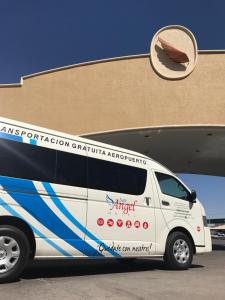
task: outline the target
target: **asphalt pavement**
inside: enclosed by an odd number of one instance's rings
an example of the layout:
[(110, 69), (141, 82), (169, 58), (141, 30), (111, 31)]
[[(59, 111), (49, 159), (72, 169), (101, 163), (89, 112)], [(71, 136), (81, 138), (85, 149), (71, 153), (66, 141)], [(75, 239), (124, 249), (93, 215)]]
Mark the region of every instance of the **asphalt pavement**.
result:
[(36, 300), (44, 299), (48, 300), (97, 299), (115, 299), (119, 300), (132, 299), (152, 299), (157, 300), (178, 299), (187, 300), (204, 299), (217, 299), (215, 300), (225, 299), (225, 240), (214, 240), (213, 252), (212, 253), (195, 256), (192, 267), (186, 271), (172, 271), (167, 269), (161, 259), (138, 259), (132, 262), (127, 263), (123, 263), (113, 260), (82, 260), (35, 262), (24, 271), (20, 280), (14, 283), (0, 285), (0, 300), (13, 300), (11, 299)]

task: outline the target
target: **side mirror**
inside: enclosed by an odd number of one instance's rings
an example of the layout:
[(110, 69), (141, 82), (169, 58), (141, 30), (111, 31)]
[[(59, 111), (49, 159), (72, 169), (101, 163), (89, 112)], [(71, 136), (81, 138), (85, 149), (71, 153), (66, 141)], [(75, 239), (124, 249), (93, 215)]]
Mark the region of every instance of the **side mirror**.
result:
[(197, 196), (196, 191), (192, 190), (192, 192), (191, 192), (188, 200), (192, 203), (196, 203), (196, 200)]

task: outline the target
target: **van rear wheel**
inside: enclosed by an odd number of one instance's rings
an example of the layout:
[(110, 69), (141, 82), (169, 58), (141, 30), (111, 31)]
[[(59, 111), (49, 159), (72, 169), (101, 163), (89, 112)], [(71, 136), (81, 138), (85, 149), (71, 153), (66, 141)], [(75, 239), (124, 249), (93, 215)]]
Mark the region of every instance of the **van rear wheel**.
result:
[(0, 283), (10, 282), (16, 280), (22, 272), (27, 264), (29, 258), (30, 248), (29, 243), (24, 233), (16, 227), (7, 225), (1, 225), (0, 228)]
[(192, 243), (187, 235), (181, 232), (174, 232), (169, 235), (169, 236), (167, 240), (166, 250), (164, 256), (164, 260), (169, 267), (170, 269), (177, 270), (185, 270), (189, 268), (191, 266), (193, 258), (193, 247)]

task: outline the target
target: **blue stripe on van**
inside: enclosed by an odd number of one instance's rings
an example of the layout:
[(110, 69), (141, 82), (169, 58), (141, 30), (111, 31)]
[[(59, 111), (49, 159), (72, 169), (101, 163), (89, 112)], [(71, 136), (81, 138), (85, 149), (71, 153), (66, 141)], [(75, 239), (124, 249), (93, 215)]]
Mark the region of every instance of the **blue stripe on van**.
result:
[(24, 194), (16, 192), (7, 191), (10, 196), (22, 207), (41, 223), (56, 235), (87, 256), (98, 256), (103, 257), (104, 255), (100, 253), (81, 238), (76, 234), (64, 223), (60, 220), (57, 216), (47, 205), (39, 195), (32, 181), (23, 179), (13, 178), (0, 176), (0, 184), (7, 190), (7, 186), (13, 186), (13, 184), (20, 187), (22, 191), (28, 190), (33, 194)]
[[(39, 236), (39, 237), (43, 239), (48, 243), (54, 248), (62, 254), (67, 257), (72, 257), (72, 256), (59, 246), (56, 244), (51, 240), (46, 237), (37, 229), (33, 226), (33, 225), (29, 224), (31, 227), (34, 233)], [(1, 198), (0, 199), (0, 205), (4, 206), (4, 207), (11, 215), (24, 220), (26, 223), (26, 220), (17, 212), (11, 207)]]
[(30, 139), (30, 144), (33, 145), (37, 145), (37, 140), (34, 139)]
[(15, 141), (22, 142), (23, 142), (23, 140), (21, 136), (18, 136), (9, 134), (2, 132), (0, 132), (0, 138), (2, 138)]
[(111, 249), (109, 247), (96, 237), (81, 224), (67, 209), (61, 201), (57, 196), (52, 187), (49, 183), (44, 182), (42, 183), (46, 190), (48, 194), (54, 203), (57, 207), (64, 215), (67, 219), (68, 219), (87, 236), (91, 239), (95, 241), (97, 244), (102, 246), (112, 255), (116, 257), (120, 257), (120, 255), (118, 253)]

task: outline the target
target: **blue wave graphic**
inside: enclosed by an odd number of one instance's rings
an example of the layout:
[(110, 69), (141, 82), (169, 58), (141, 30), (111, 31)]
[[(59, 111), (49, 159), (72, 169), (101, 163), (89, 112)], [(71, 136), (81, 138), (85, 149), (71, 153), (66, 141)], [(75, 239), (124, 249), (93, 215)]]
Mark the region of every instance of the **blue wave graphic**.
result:
[(20, 190), (28, 190), (32, 192), (32, 194), (24, 194), (16, 192), (7, 191), (10, 196), (22, 207), (26, 210), (35, 218), (46, 227), (56, 235), (87, 256), (96, 256), (103, 257), (104, 255), (100, 253), (95, 249), (87, 243), (76, 234), (64, 223), (60, 220), (57, 216), (47, 205), (39, 195), (32, 181), (29, 180), (13, 178), (0, 176), (0, 183), (6, 191), (8, 186), (14, 186), (12, 185), (20, 186)]
[(120, 257), (120, 255), (118, 253), (111, 249), (108, 249), (109, 247), (96, 237), (81, 224), (67, 209), (63, 204), (59, 198), (58, 198), (53, 189), (49, 183), (44, 182), (42, 183), (49, 195), (52, 200), (57, 207), (64, 215), (67, 218), (78, 228), (87, 236), (91, 239), (95, 241), (97, 244), (102, 246), (106, 248), (109, 253), (116, 257)]
[[(34, 233), (38, 235), (40, 238), (45, 239), (45, 241), (51, 245), (54, 248), (62, 254), (67, 257), (72, 257), (72, 256), (59, 246), (45, 236), (37, 229), (33, 226), (34, 225), (29, 224), (31, 227)], [(24, 220), (26, 223), (26, 220), (17, 212), (11, 207), (1, 198), (0, 199), (0, 205), (3, 205), (6, 210), (10, 213), (10, 215), (17, 217)]]

